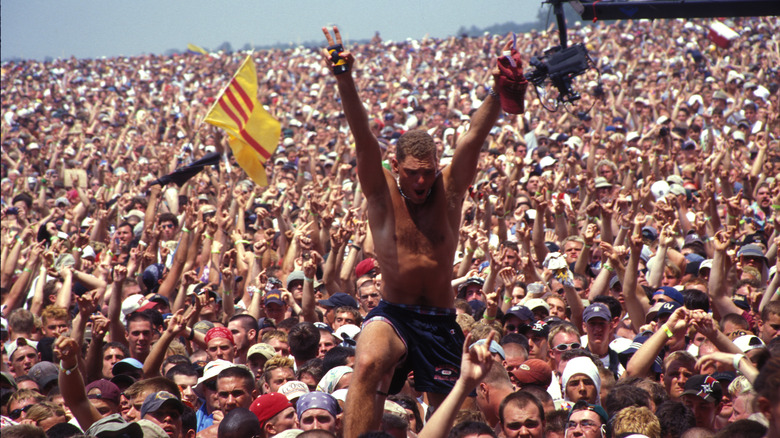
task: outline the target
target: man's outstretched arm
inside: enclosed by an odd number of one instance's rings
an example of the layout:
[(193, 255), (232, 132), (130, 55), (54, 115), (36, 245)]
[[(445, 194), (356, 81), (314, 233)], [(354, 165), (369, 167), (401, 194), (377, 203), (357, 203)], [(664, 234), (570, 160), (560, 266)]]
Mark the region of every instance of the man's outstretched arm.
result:
[[(501, 109), (499, 97), (492, 90), (488, 95), (472, 118), (470, 128), (457, 142), (451, 165), (446, 168), (443, 175), (446, 186), (451, 193), (464, 193), (474, 178), (479, 157), (479, 153), (487, 136), (497, 121)], [(497, 64), (489, 67), (493, 70), (494, 79), (499, 73)], [(510, 50), (512, 42), (508, 41), (502, 50)]]
[(333, 36), (326, 27), (322, 29), (327, 39), (329, 48), (341, 47), (341, 51), (333, 49), (328, 50), (339, 53), (327, 55), (326, 61), (335, 71), (336, 63), (336, 56), (345, 61), (346, 71), (335, 75), (344, 113), (356, 143), (358, 175), (363, 191), (369, 198), (386, 190), (387, 186), (381, 160), (381, 153), (378, 141), (371, 131), (368, 122), (368, 115), (358, 93), (356, 85), (352, 76), (352, 69), (354, 65), (354, 56), (349, 52), (343, 50), (341, 35), (337, 27), (333, 27)]

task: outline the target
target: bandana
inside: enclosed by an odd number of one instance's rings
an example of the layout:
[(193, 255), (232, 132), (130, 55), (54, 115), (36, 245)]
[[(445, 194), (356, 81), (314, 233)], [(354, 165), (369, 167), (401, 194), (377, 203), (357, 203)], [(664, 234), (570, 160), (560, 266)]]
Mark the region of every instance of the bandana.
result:
[(207, 343), (211, 340), (217, 338), (225, 338), (230, 341), (231, 345), (235, 345), (234, 339), (232, 334), (228, 328), (222, 327), (215, 327), (208, 330), (205, 337), (205, 342)]
[(300, 419), (304, 412), (311, 409), (321, 409), (325, 410), (335, 418), (340, 412), (340, 407), (336, 399), (331, 395), (327, 393), (317, 391), (301, 395), (296, 405), (296, 409), (299, 419)]

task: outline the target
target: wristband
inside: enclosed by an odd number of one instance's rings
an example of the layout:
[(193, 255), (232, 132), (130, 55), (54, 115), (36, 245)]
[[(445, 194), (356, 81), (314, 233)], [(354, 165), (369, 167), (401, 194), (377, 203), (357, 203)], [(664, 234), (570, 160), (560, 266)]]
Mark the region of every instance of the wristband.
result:
[(492, 321), (496, 319), (495, 317), (484, 316), (484, 314), (482, 319), (485, 321)]
[(512, 300), (512, 298), (508, 296), (505, 296), (503, 300), (505, 304), (506, 303), (510, 303)]
[(739, 364), (741, 360), (745, 357), (745, 355), (740, 353), (741, 354), (735, 354), (733, 358), (732, 364), (733, 368), (737, 371), (739, 371)]
[(476, 251), (474, 249), (468, 248), (466, 249), (466, 253), (471, 254), (472, 254)]
[(607, 264), (605, 264), (603, 268), (610, 272), (614, 272), (616, 270), (611, 265)]
[(771, 208), (775, 210), (780, 211), (780, 205), (774, 204), (770, 206), (772, 207)]
[(495, 89), (495, 88), (488, 86), (486, 86), (486, 88), (488, 92), (488, 94), (494, 97), (498, 97), (498, 93)]
[(211, 252), (211, 254), (219, 254), (220, 252), (220, 250), (216, 249), (212, 249)]
[(70, 376), (78, 367), (78, 363), (72, 368), (68, 369), (64, 368), (63, 363), (60, 359), (59, 366), (59, 368), (61, 372), (64, 372), (66, 376)]
[(26, 267), (25, 266), (22, 270), (22, 272), (32, 273), (32, 270)]
[(359, 251), (362, 249), (360, 246), (353, 244), (350, 245), (350, 246), (355, 249)]
[(234, 245), (243, 244), (247, 244), (252, 243), (246, 240), (238, 240), (234, 242)]
[(185, 227), (181, 229), (183, 230), (182, 231), (185, 233), (190, 233), (190, 230)]
[(629, 230), (630, 228), (631, 227), (621, 225), (620, 228), (620, 229), (625, 230)]
[(204, 234), (203, 232), (205, 238), (212, 240), (213, 240), (213, 237), (208, 234), (204, 232)]
[(668, 338), (672, 338), (674, 335), (667, 325), (663, 325), (662, 327)]
[(313, 283), (315, 279), (304, 276), (304, 280), (305, 282), (309, 282)]
[(222, 295), (229, 296), (231, 295), (231, 291), (229, 290), (224, 290)]
[(727, 218), (730, 219), (735, 219), (736, 221), (737, 217), (727, 213)]

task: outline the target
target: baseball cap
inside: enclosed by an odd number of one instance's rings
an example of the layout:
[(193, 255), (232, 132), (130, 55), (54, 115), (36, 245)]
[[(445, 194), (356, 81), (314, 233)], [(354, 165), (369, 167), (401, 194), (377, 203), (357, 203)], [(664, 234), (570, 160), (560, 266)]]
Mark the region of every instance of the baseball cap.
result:
[[(488, 349), (491, 353), (499, 354), (502, 359), (506, 360), (506, 355), (503, 349), (499, 343), (495, 341), (491, 341), (491, 343)], [(485, 339), (481, 339), (469, 345), (469, 349), (477, 345), (484, 345), (487, 340)]]
[(30, 346), (37, 350), (38, 342), (30, 340), (25, 338), (19, 337), (14, 341), (10, 342), (6, 347), (6, 351), (9, 359), (11, 358), (14, 353), (19, 347), (26, 346)]
[(526, 307), (532, 311), (537, 308), (539, 307), (543, 307), (548, 313), (550, 309), (549, 304), (548, 304), (543, 300), (538, 298), (534, 298), (525, 302), (525, 307)]
[(333, 333), (337, 338), (342, 340), (341, 345), (348, 347), (355, 348), (357, 343), (356, 338), (361, 331), (360, 327), (353, 324), (345, 324), (340, 327)]
[(140, 425), (136, 423), (132, 423), (128, 422), (122, 418), (120, 413), (109, 415), (93, 423), (86, 431), (86, 435), (93, 436), (100, 438), (112, 438), (116, 437), (131, 438), (144, 438), (144, 434)]
[(260, 396), (254, 400), (250, 407), (250, 411), (254, 413), (260, 423), (261, 427), (270, 419), (279, 413), (292, 405), (286, 396), (280, 393), (268, 393)]
[(695, 395), (706, 401), (713, 403), (717, 403), (721, 401), (722, 397), (722, 388), (719, 382), (711, 375), (694, 375), (686, 381), (682, 395)]
[(520, 333), (530, 338), (533, 337), (542, 337), (546, 339), (549, 333), (549, 325), (541, 320), (537, 320), (531, 325), (527, 325), (521, 328)]
[(217, 377), (219, 373), (225, 369), (232, 367), (234, 364), (225, 360), (219, 359), (214, 360), (206, 364), (203, 371), (203, 376), (198, 379), (196, 387), (194, 388), (197, 393), (202, 393), (202, 385), (206, 382), (212, 379)]
[(275, 355), (275, 351), (271, 345), (264, 343), (258, 343), (253, 345), (249, 349), (247, 353), (247, 358), (248, 358), (256, 354), (260, 354), (267, 359), (271, 358)]
[(650, 226), (646, 226), (642, 228), (641, 233), (642, 237), (647, 238), (652, 241), (655, 241), (658, 237), (658, 232), (654, 227)]
[(137, 372), (143, 369), (143, 364), (135, 358), (126, 358), (113, 365), (112, 370), (113, 375), (121, 374), (132, 374)]
[(155, 412), (165, 405), (173, 407), (181, 414), (184, 410), (184, 405), (178, 398), (169, 392), (165, 391), (160, 391), (148, 395), (142, 405), (140, 412), (142, 419), (148, 412)]
[(356, 309), (359, 307), (357, 301), (353, 297), (346, 293), (340, 292), (332, 295), (328, 299), (319, 301), (319, 304), (324, 307), (351, 307)]
[(748, 334), (740, 336), (733, 340), (733, 343), (744, 353), (755, 349), (766, 348), (764, 343), (758, 336)]
[(59, 371), (57, 365), (47, 361), (41, 361), (30, 368), (28, 375), (35, 381), (42, 392), (46, 386), (58, 379)]
[(92, 382), (85, 387), (88, 399), (100, 399), (109, 401), (119, 405), (120, 401), (120, 394), (121, 392), (118, 386), (110, 381), (104, 379), (100, 379)]
[(278, 392), (286, 396), (289, 401), (292, 402), (300, 397), (305, 394), (309, 393), (310, 391), (308, 387), (304, 382), (296, 380), (292, 380), (294, 381), (289, 381), (280, 386)]
[(264, 300), (264, 304), (267, 305), (273, 303), (282, 306), (285, 304), (281, 298), (281, 293), (278, 289), (274, 289), (265, 294)]
[(525, 361), (516, 369), (512, 373), (522, 385), (538, 385), (547, 388), (550, 384), (552, 380), (552, 369), (546, 362), (541, 360), (532, 358)]
[(658, 310), (658, 316), (659, 318), (663, 316), (670, 315), (675, 312), (678, 308), (682, 307), (682, 305), (674, 301), (670, 302), (666, 302), (662, 304)]
[(653, 298), (657, 296), (662, 295), (666, 296), (672, 299), (679, 304), (684, 304), (684, 299), (682, 295), (679, 291), (672, 287), (666, 286), (662, 286), (653, 294)]
[(355, 275), (356, 279), (368, 274), (375, 269), (375, 258), (367, 258), (358, 263), (355, 269)]
[(758, 245), (752, 244), (748, 244), (743, 246), (738, 250), (737, 255), (739, 258), (744, 256), (749, 257), (754, 257), (761, 258), (766, 260), (766, 256), (762, 250)]
[(296, 271), (293, 271), (287, 276), (286, 281), (286, 288), (289, 290), (291, 286), (291, 283), (295, 281), (299, 281), (303, 282), (304, 280), (304, 275), (303, 271), (299, 270), (294, 270)]
[(611, 321), (611, 313), (606, 305), (602, 303), (593, 303), (586, 308), (583, 313), (583, 320), (587, 322), (594, 318), (601, 318), (607, 321)]
[(511, 315), (516, 317), (524, 321), (533, 321), (534, 317), (533, 313), (530, 309), (525, 306), (521, 305), (516, 305), (507, 310), (504, 316), (504, 321)]

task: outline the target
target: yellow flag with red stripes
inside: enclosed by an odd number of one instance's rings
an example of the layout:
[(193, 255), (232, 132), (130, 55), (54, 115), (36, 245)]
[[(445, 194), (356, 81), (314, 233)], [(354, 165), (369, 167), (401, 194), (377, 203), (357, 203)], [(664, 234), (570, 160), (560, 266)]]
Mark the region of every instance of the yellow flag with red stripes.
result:
[(254, 62), (249, 54), (230, 82), (222, 91), (214, 104), (203, 120), (228, 132), (228, 141), (237, 162), (252, 180), (260, 186), (268, 186), (264, 164), (272, 155), (276, 149), (281, 132), (281, 125), (260, 104), (257, 99), (257, 77)]

